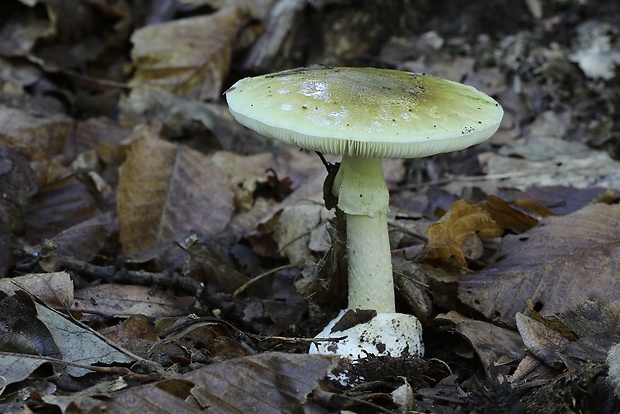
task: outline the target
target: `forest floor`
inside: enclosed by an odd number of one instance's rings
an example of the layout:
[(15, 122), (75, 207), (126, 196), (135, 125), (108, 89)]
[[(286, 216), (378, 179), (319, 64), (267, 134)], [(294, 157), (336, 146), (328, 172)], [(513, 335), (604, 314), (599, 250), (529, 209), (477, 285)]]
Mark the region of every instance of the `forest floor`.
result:
[[(452, 1), (246, 0), (95, 1), (7, 0), (0, 8), (0, 413), (162, 412), (242, 412), (603, 413), (620, 412), (620, 2), (601, 0)], [(323, 185), (328, 174), (320, 156), (263, 137), (238, 124), (230, 114), (223, 93), (240, 78), (311, 65), (380, 67), (428, 74), (468, 84), (493, 97), (505, 110), (499, 130), (488, 141), (462, 151), (413, 160), (384, 160), (384, 170), (390, 193), (389, 225), (398, 311), (416, 316), (423, 325), (424, 355), (371, 355), (355, 363), (332, 356), (307, 354), (312, 339), (346, 304), (346, 257), (339, 217), (325, 207)], [(333, 376), (346, 373), (350, 382), (343, 385)]]

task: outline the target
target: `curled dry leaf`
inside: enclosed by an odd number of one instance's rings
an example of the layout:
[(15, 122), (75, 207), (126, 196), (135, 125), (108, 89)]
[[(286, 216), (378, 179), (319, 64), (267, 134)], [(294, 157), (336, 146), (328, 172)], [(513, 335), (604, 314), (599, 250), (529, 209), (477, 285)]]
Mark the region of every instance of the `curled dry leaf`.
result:
[(181, 241), (194, 232), (211, 235), (216, 234), (224, 229), (229, 221), (233, 211), (233, 194), (227, 184), (226, 178), (210, 158), (197, 151), (159, 139), (152, 131), (145, 127), (140, 127), (137, 132), (142, 135), (132, 146), (120, 171), (119, 184), (117, 196), (120, 239), (126, 254), (133, 255), (163, 243)]
[(477, 273), (464, 276), (459, 285), (459, 298), (489, 318), (514, 327), (516, 312), (527, 312), (527, 300), (531, 299), (543, 316), (569, 312), (578, 304), (587, 300), (616, 301), (620, 289), (620, 280), (617, 276), (620, 265), (620, 236), (616, 230), (620, 227), (620, 205), (594, 204), (564, 217), (548, 217), (538, 226), (520, 235), (508, 235), (502, 241), (500, 261)]
[(435, 321), (441, 323), (449, 323), (453, 325), (455, 331), (469, 341), (488, 374), (494, 369), (496, 363), (502, 359), (506, 362), (519, 360), (525, 355), (525, 348), (518, 334), (512, 330), (494, 325), (488, 322), (475, 320), (467, 318), (454, 311), (451, 311), (446, 314), (438, 315)]
[(213, 14), (177, 20), (166, 23), (147, 26), (134, 32), (132, 39), (134, 46), (132, 57), (137, 71), (129, 85), (135, 87), (141, 85), (155, 86), (177, 95), (200, 100), (216, 99), (220, 96), (222, 84), (228, 71), (233, 43), (241, 26), (245, 20), (241, 9), (236, 7), (224, 8)]
[(518, 199), (513, 202), (506, 201), (495, 195), (489, 195), (488, 200), (481, 203), (481, 207), (488, 211), (495, 222), (504, 228), (509, 229), (517, 233), (521, 233), (535, 227), (542, 218), (552, 215), (554, 214), (543, 205), (533, 200), (525, 199)]
[(529, 351), (539, 359), (549, 366), (558, 368), (562, 366), (560, 354), (571, 341), (558, 332), (547, 327), (543, 324), (518, 312), (515, 316), (516, 321), (516, 325), (523, 342)]
[(428, 239), (427, 250), (424, 256), (425, 260), (438, 261), (462, 268), (467, 268), (466, 256), (463, 249), (466, 244), (470, 245), (473, 241), (498, 237), (502, 235), (502, 229), (491, 217), (487, 211), (466, 200), (459, 200), (453, 204), (445, 215), (437, 222), (428, 227), (425, 235)]

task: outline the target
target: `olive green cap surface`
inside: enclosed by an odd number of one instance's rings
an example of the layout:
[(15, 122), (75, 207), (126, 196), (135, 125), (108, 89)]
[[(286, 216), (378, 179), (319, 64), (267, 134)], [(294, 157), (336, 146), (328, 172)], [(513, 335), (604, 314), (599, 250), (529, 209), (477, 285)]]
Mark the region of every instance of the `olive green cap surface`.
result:
[(486, 140), (498, 129), (503, 113), (501, 106), (493, 99), (472, 87), (428, 75), (385, 69), (363, 68), (331, 68), (318, 67), (296, 69), (240, 80), (225, 92), (230, 111), (239, 122), (265, 136), (308, 149), (331, 154), (387, 158), (415, 158), (459, 150)]

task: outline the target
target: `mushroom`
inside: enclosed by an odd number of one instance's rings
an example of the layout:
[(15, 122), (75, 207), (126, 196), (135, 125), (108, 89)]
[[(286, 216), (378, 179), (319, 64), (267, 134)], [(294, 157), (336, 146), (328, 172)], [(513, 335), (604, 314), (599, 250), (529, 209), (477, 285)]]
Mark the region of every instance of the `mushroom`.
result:
[[(496, 132), (504, 112), (496, 101), (472, 87), (427, 75), (386, 69), (310, 67), (301, 68), (240, 80), (225, 92), (230, 111), (238, 122), (263, 135), (310, 150), (343, 156), (331, 190), (338, 200), (337, 207), (346, 214), (348, 269), (348, 309), (373, 309), (391, 324), (409, 326), (406, 338), (396, 338), (397, 347), (384, 346), (391, 340), (385, 338), (386, 332), (376, 332), (378, 340), (368, 340), (369, 332), (363, 329), (365, 339), (359, 342), (378, 344), (373, 354), (397, 354), (405, 349), (414, 354), (423, 354), (420, 323), (413, 316), (396, 313), (391, 257), (386, 216), (389, 208), (389, 193), (384, 180), (382, 158), (415, 158), (459, 150), (484, 141)], [(318, 343), (316, 351), (324, 353), (337, 353), (355, 358), (364, 356), (357, 343), (351, 349)], [(348, 331), (330, 332), (332, 323), (320, 335), (344, 336)]]

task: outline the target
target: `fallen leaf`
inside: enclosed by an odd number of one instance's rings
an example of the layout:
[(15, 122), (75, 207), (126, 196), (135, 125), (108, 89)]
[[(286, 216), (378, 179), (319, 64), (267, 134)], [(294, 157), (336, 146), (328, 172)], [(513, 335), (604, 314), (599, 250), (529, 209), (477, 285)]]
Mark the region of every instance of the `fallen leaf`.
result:
[(40, 398), (48, 404), (58, 406), (63, 413), (82, 412), (86, 413), (99, 410), (102, 405), (101, 400), (109, 397), (110, 393), (126, 388), (127, 384), (121, 376), (113, 380), (100, 382), (84, 390), (68, 395), (45, 395)]
[(453, 311), (451, 311), (446, 314), (440, 314), (434, 320), (439, 323), (450, 323), (454, 325), (454, 330), (467, 340), (472, 346), (486, 370), (489, 375), (499, 361), (506, 362), (521, 360), (525, 353), (525, 347), (518, 334), (512, 330), (494, 325), (488, 322), (475, 320), (467, 318)]
[(27, 378), (38, 368), (42, 365), (50, 361), (46, 358), (32, 356), (23, 354), (11, 353), (0, 351), (0, 367), (2, 367), (2, 385), (4, 386), (25, 380)]
[[(61, 354), (62, 361), (74, 362), (83, 365), (122, 363), (129, 363), (135, 361), (135, 358), (119, 348), (113, 346), (101, 336), (94, 331), (78, 324), (57, 312), (36, 303), (37, 318), (42, 321), (49, 330)], [(90, 370), (75, 366), (67, 365), (64, 372), (77, 377), (89, 374)]]
[[(0, 364), (3, 368), (2, 376), (10, 383), (25, 379), (32, 371), (45, 362), (50, 362), (49, 358), (85, 365), (120, 363), (128, 363), (135, 360), (132, 356), (112, 346), (95, 332), (75, 323), (58, 313), (32, 300), (30, 296), (21, 290), (2, 300), (2, 308), (10, 310), (10, 313), (4, 312), (0, 315), (0, 324), (9, 328), (0, 338), (1, 347)], [(71, 365), (67, 365), (61, 368), (70, 375), (77, 377), (87, 374), (90, 370)]]
[(83, 152), (90, 150), (98, 150), (103, 146), (110, 147), (118, 145), (122, 140), (131, 133), (131, 129), (120, 126), (116, 121), (106, 117), (94, 117), (77, 123), (75, 128), (72, 133), (67, 139), (65, 145), (65, 156), (69, 159), (73, 159)]
[(21, 110), (10, 108), (0, 104), (0, 143), (11, 146), (18, 144), (29, 149), (29, 156), (33, 159), (46, 159), (53, 155), (62, 153), (66, 140), (75, 124), (75, 121), (68, 117), (61, 114), (41, 116), (30, 114)]
[(210, 157), (181, 145), (176, 145), (160, 139), (145, 126), (136, 131), (142, 137), (133, 144), (121, 169), (117, 196), (120, 239), (126, 254), (134, 255), (161, 244), (184, 241), (191, 233), (214, 235), (224, 230), (231, 217), (233, 210), (233, 194), (224, 175), (220, 171)]
[(62, 355), (59, 347), (44, 320), (37, 317), (38, 313), (35, 302), (25, 291), (18, 291), (9, 296), (0, 295), (3, 312), (0, 316), (0, 325), (3, 329), (0, 332), (0, 351), (7, 352), (12, 352), (30, 355), (35, 355), (59, 359)]
[(515, 316), (516, 325), (523, 342), (529, 351), (539, 359), (549, 366), (555, 368), (559, 368), (563, 365), (560, 355), (565, 348), (570, 343), (569, 339), (565, 338), (562, 334), (547, 327), (543, 324), (518, 312)]
[(533, 200), (543, 205), (555, 215), (566, 215), (574, 212), (594, 202), (609, 190), (600, 187), (596, 187), (580, 189), (569, 186), (533, 186), (522, 192), (517, 190), (506, 190), (505, 192), (513, 199), (528, 199)]
[(554, 214), (541, 204), (533, 200), (525, 199), (517, 199), (512, 202), (506, 201), (495, 195), (489, 195), (488, 200), (481, 202), (480, 206), (486, 210), (497, 224), (504, 228), (509, 229), (516, 233), (521, 233), (530, 229), (536, 226), (542, 218), (543, 218)]
[(608, 152), (591, 150), (573, 154), (566, 154), (554, 155), (551, 160), (537, 161), (503, 156), (491, 153), (483, 153), (479, 157), (483, 170), (487, 173), (486, 181), (497, 181), (503, 188), (515, 188), (523, 190), (535, 186), (570, 186), (582, 189), (595, 186), (613, 188), (620, 188), (620, 163), (609, 156)]
[(34, 174), (28, 163), (27, 158), (15, 152), (8, 147), (0, 145), (0, 193), (2, 196), (0, 199), (0, 233), (10, 233), (23, 231), (24, 221), (29, 200), (36, 188), (36, 183)]
[(51, 307), (62, 309), (66, 306), (70, 306), (73, 301), (73, 282), (69, 274), (64, 272), (31, 274), (4, 279), (0, 279), (0, 291), (10, 294), (20, 290), (24, 290)]
[(590, 361), (603, 362), (612, 346), (620, 341), (620, 300), (608, 303), (589, 301), (578, 304), (576, 308), (564, 315), (559, 315), (555, 317), (569, 329), (576, 334), (578, 338), (569, 344), (563, 352), (566, 356), (583, 361)]
[(179, 315), (187, 312), (187, 305), (182, 298), (177, 298), (172, 292), (154, 291), (148, 287), (142, 286), (126, 286), (114, 284), (105, 284), (103, 285), (87, 287), (76, 291), (75, 296), (71, 310), (88, 313), (92, 312), (117, 317), (127, 317), (133, 315), (143, 315), (154, 318), (168, 316)]
[(107, 240), (117, 228), (116, 221), (111, 213), (105, 213), (82, 222), (63, 231), (54, 237), (52, 240), (56, 246), (54, 252), (56, 255), (74, 258), (86, 262), (90, 262), (105, 244)]
[(514, 326), (516, 312), (526, 312), (529, 298), (543, 316), (570, 312), (578, 303), (588, 300), (610, 301), (617, 299), (617, 293), (620, 289), (620, 281), (616, 276), (620, 262), (620, 237), (616, 229), (620, 228), (620, 205), (594, 204), (564, 217), (548, 217), (538, 226), (520, 235), (507, 235), (502, 242), (500, 260), (495, 264), (479, 272), (464, 276), (459, 284), (458, 295), (462, 301), (491, 319)]
[(238, 413), (255, 412), (266, 413), (296, 412), (302, 409), (301, 404), (305, 402), (309, 393), (319, 386), (319, 382), (335, 367), (336, 359), (328, 356), (278, 353), (268, 353), (238, 358), (208, 366), (183, 375), (178, 379), (164, 381), (123, 391), (112, 395), (107, 402), (107, 413), (142, 413), (146, 406), (151, 413), (194, 413), (204, 411), (212, 413)]
[[(131, 127), (142, 124), (150, 124), (155, 119), (162, 125), (162, 129), (166, 131), (166, 136), (173, 139), (185, 138), (190, 135), (203, 146), (231, 150), (236, 149), (247, 152), (247, 143), (231, 139), (232, 136), (239, 135), (242, 126), (232, 122), (232, 115), (222, 106), (207, 102), (200, 102), (187, 98), (176, 96), (171, 93), (149, 85), (143, 84), (133, 87), (129, 94), (122, 96), (119, 103), (120, 111), (119, 117), (121, 125)], [(215, 134), (216, 140), (212, 139)]]
[(26, 218), (26, 236), (29, 241), (34, 244), (46, 239), (50, 239), (60, 232), (101, 214), (96, 204), (94, 197), (90, 194), (89, 189), (83, 182), (74, 177), (70, 177), (53, 183), (39, 190), (37, 194), (32, 197)]
[(428, 240), (424, 260), (438, 261), (462, 268), (467, 268), (467, 261), (462, 249), (468, 239), (487, 239), (501, 236), (502, 230), (485, 210), (466, 200), (458, 200), (453, 204), (445, 215), (437, 222), (430, 225), (425, 234)]
[(241, 9), (236, 7), (227, 7), (208, 15), (181, 19), (165, 23), (150, 25), (135, 31), (131, 39), (134, 45), (132, 56), (136, 72), (130, 84), (133, 88), (144, 84), (158, 87), (178, 95), (199, 100), (217, 99), (220, 95), (223, 82), (227, 74), (234, 40), (245, 19)]

